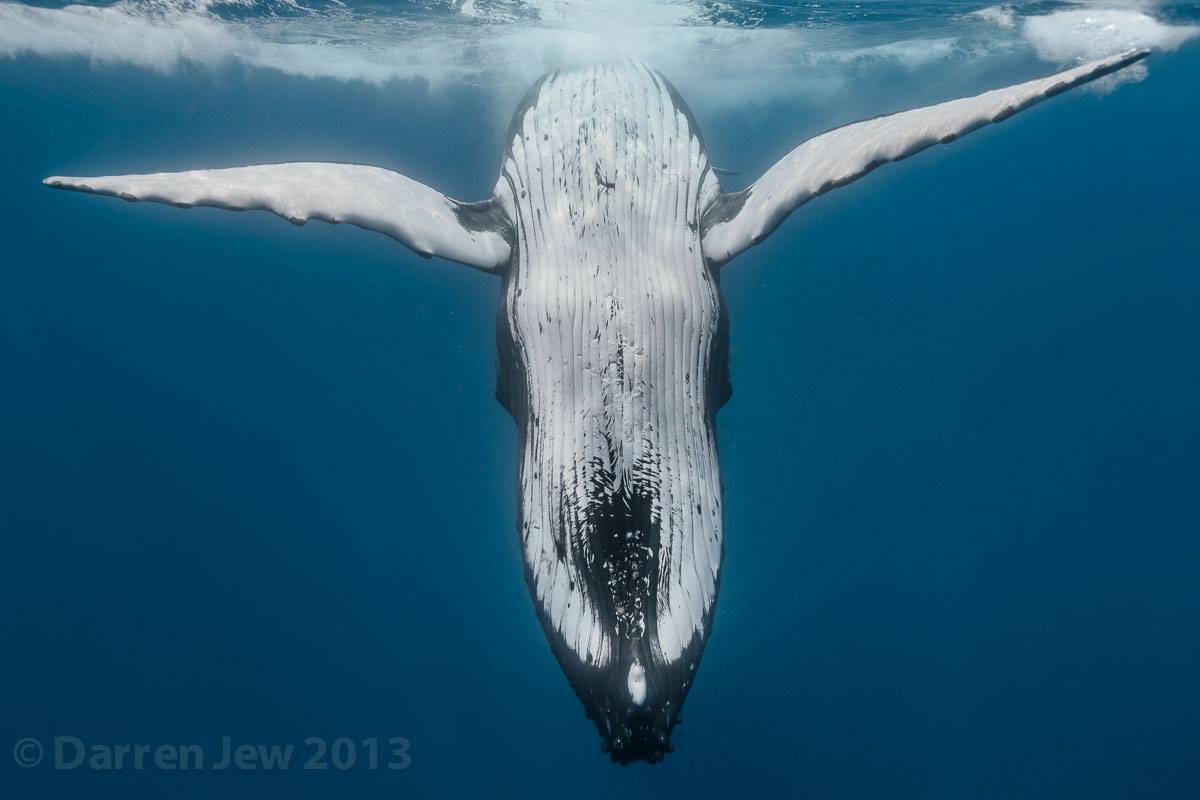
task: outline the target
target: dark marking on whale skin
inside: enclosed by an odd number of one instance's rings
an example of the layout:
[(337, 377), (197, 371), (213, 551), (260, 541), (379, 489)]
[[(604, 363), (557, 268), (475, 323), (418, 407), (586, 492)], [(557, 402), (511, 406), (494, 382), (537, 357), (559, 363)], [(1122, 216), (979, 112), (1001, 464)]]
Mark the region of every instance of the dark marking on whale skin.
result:
[(722, 222), (726, 222), (733, 219), (741, 210), (750, 196), (752, 189), (748, 188), (740, 191), (720, 194), (704, 213), (701, 223), (703, 229), (707, 229), (712, 226)]
[(598, 185), (608, 190), (612, 190), (616, 188), (615, 182), (609, 181), (602, 176), (600, 164), (596, 164), (595, 171), (595, 178)]
[(473, 202), (454, 201), (452, 209), (458, 222), (467, 230), (478, 232), (495, 232), (500, 234), (511, 247), (513, 243), (512, 224), (503, 208), (496, 199), (494, 198), (485, 201)]

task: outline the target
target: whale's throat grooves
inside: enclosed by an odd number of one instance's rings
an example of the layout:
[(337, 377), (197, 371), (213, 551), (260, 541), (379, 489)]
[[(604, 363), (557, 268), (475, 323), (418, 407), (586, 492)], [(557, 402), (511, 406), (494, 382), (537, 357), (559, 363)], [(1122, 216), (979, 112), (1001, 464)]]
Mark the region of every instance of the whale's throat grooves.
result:
[(499, 322), (499, 396), (519, 424), (519, 529), (528, 585), (556, 655), (618, 761), (661, 756), (698, 662), (715, 603), (722, 552), (721, 492), (714, 425), (715, 412), (729, 395), (727, 330), (716, 272), (703, 261), (699, 217), (720, 191), (690, 114), (663, 78), (637, 65), (625, 64), (551, 75), (534, 90), (514, 121), (498, 192), (514, 222), (514, 258), (505, 278)]

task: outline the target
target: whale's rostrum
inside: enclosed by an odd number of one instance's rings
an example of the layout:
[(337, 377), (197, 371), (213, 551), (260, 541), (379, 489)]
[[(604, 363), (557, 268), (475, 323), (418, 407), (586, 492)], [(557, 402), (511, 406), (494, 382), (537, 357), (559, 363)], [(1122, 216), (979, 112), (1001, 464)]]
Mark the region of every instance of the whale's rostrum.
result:
[(1147, 55), (1141, 51), (1122, 54), (1045, 78), (972, 97), (849, 124), (810, 139), (785, 156), (746, 190), (723, 194), (691, 112), (664, 77), (639, 63), (623, 62), (548, 74), (533, 88), (513, 118), (494, 195), (486, 201), (465, 204), (384, 168), (332, 163), (295, 163), (111, 177), (45, 179), (51, 186), (179, 205), (268, 210), (299, 224), (309, 219), (349, 223), (388, 234), (425, 256), (439, 256), (499, 275), (502, 285), (497, 327), (497, 396), (518, 427), (518, 528), (526, 581), (550, 645), (615, 761), (656, 760), (672, 748), (671, 736), (712, 626), (723, 552), (722, 497), (715, 427), (716, 413), (730, 395), (727, 316), (718, 281), (722, 265), (767, 236), (798, 206), (877, 167), (1000, 120), (1054, 94), (1122, 68)]

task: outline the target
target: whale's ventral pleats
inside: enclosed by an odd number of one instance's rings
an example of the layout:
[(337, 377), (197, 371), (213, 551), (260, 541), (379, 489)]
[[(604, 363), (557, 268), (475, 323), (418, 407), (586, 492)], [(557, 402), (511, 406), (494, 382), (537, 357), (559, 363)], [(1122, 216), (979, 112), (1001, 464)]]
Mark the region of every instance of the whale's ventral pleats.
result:
[(716, 273), (703, 261), (699, 217), (720, 191), (690, 113), (662, 77), (633, 63), (552, 74), (541, 83), (514, 120), (500, 179), (515, 228), (513, 260), (505, 274), (499, 323), (501, 397), (516, 419), (519, 428), (520, 532), (527, 581), (552, 648), (616, 760), (657, 759), (670, 745), (670, 731), (695, 673), (715, 603), (722, 550), (721, 496), (714, 425), (716, 411), (727, 396), (727, 336)]

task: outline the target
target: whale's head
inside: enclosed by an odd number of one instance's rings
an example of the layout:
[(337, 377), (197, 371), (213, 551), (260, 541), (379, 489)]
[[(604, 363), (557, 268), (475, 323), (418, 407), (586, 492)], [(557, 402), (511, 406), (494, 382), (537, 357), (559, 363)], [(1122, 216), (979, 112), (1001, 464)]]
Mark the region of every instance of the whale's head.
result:
[(671, 732), (695, 674), (713, 614), (722, 552), (721, 492), (714, 424), (716, 411), (729, 395), (726, 322), (716, 272), (701, 256), (700, 218), (719, 191), (692, 116), (663, 77), (636, 64), (622, 64), (549, 75), (535, 87), (514, 118), (497, 194), (514, 229), (513, 259), (506, 273), (499, 321), (499, 397), (517, 420), (520, 438), (519, 525), (526, 579), (555, 654), (615, 761), (657, 760), (671, 748)]

